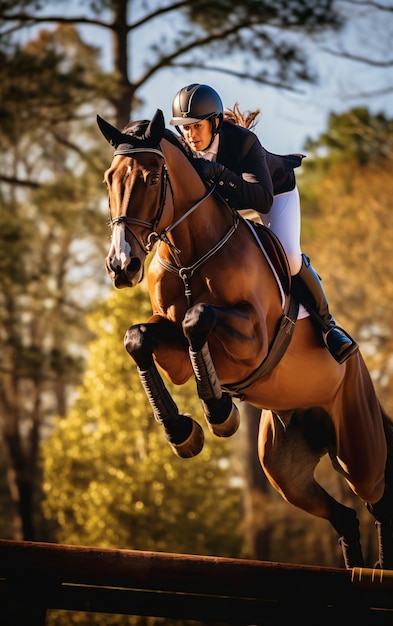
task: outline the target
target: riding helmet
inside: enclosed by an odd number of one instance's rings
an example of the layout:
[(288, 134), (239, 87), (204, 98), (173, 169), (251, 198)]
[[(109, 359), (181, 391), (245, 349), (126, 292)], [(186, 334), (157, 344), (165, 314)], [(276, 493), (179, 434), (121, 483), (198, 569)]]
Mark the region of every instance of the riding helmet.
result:
[(177, 127), (188, 124), (192, 124), (205, 119), (218, 117), (219, 121), (218, 128), (214, 123), (214, 135), (218, 130), (223, 117), (223, 104), (220, 97), (216, 91), (208, 85), (202, 84), (192, 84), (183, 88), (175, 95), (172, 105), (172, 117), (170, 124)]

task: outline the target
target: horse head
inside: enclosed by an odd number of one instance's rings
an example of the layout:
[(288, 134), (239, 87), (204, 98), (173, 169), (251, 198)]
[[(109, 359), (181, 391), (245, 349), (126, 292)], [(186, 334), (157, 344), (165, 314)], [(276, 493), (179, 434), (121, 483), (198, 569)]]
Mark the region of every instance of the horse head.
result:
[(167, 175), (164, 156), (160, 148), (160, 142), (164, 135), (165, 129), (164, 117), (161, 110), (157, 110), (151, 121), (146, 120), (130, 123), (122, 132), (97, 115), (97, 123), (106, 140), (115, 148), (114, 157), (111, 165), (104, 175), (104, 180), (108, 188), (109, 200), (110, 221), (112, 228), (111, 246), (105, 261), (108, 274), (117, 288), (133, 287), (143, 279), (145, 258), (157, 239), (157, 229), (172, 216), (173, 206), (171, 196), (167, 192)]

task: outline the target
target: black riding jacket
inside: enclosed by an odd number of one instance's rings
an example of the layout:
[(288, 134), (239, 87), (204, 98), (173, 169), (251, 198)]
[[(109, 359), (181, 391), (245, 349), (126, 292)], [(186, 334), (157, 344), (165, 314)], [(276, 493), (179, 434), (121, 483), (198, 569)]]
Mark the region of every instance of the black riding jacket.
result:
[(285, 155), (278, 155), (268, 152), (261, 144), (255, 133), (228, 121), (224, 121), (219, 132), (219, 146), (216, 161), (226, 167), (217, 184), (217, 189), (221, 196), (235, 209), (253, 209), (260, 213), (266, 213), (270, 210), (274, 196), (293, 189), (296, 184), (294, 168), (300, 166), (303, 156), (299, 154)]

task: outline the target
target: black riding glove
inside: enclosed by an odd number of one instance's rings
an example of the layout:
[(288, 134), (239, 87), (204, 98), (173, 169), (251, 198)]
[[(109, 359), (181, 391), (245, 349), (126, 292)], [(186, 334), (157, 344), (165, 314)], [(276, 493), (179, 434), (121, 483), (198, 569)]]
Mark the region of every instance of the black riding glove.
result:
[(202, 158), (196, 158), (193, 162), (196, 170), (203, 180), (208, 181), (217, 181), (225, 170), (225, 167), (219, 163)]

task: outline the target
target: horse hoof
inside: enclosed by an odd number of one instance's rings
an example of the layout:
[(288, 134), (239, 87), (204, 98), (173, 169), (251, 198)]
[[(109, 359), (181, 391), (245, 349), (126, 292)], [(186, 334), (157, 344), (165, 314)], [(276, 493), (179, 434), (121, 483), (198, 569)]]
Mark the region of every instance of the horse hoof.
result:
[(200, 453), (203, 447), (204, 443), (204, 433), (202, 428), (196, 421), (186, 415), (192, 422), (192, 429), (190, 434), (183, 442), (177, 443), (169, 442), (173, 450), (176, 455), (182, 458), (190, 458), (195, 456)]
[(231, 410), (227, 418), (223, 422), (219, 423), (212, 423), (207, 419), (209, 429), (215, 436), (220, 437), (229, 437), (233, 435), (238, 429), (240, 424), (240, 415), (237, 406), (232, 402)]

